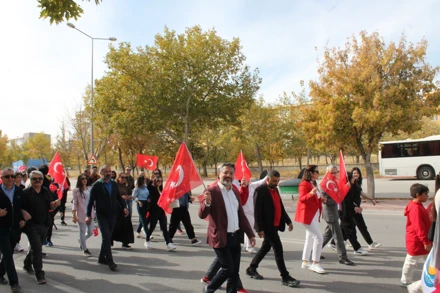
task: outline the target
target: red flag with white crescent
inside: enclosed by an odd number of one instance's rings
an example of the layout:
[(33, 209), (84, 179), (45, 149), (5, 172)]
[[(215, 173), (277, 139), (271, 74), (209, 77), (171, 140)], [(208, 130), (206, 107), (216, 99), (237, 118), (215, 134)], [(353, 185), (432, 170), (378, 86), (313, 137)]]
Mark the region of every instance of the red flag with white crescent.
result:
[(169, 205), (174, 201), (193, 189), (194, 189), (203, 184), (203, 182), (200, 176), (189, 152), (185, 143), (181, 143), (174, 162), (160, 197), (157, 204), (166, 212), (171, 213), (172, 209), (169, 209)]
[(152, 156), (140, 154), (138, 154), (136, 155), (137, 159), (137, 166), (141, 167), (147, 170), (154, 170), (157, 168), (158, 156)]
[(63, 196), (63, 191), (69, 187), (66, 179), (66, 175), (64, 169), (60, 156), (58, 152), (57, 151), (49, 166), (49, 174), (53, 179), (56, 184), (57, 182), (59, 186), (57, 194), (60, 200)]
[(249, 183), (252, 176), (250, 168), (249, 168), (247, 163), (242, 152), (243, 151), (240, 151), (235, 164), (235, 179), (240, 180), (242, 180), (244, 177)]
[(323, 178), (320, 183), (320, 186), (323, 191), (330, 196), (333, 200), (339, 204), (341, 203), (344, 197), (340, 198), (340, 192), (338, 182), (336, 176), (334, 175), (329, 171), (328, 171)]

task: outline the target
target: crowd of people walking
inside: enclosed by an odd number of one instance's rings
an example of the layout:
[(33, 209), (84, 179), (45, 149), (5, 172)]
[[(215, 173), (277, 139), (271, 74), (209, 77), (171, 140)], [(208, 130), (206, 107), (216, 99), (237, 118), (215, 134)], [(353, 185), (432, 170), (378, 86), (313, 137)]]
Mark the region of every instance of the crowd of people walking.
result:
[[(200, 204), (199, 217), (208, 219), (207, 244), (213, 248), (213, 262), (201, 280), (204, 285), (203, 292), (215, 292), (226, 281), (226, 292), (248, 292), (243, 286), (240, 276), (240, 262), (242, 250), (255, 255), (245, 271), (246, 275), (255, 280), (265, 279), (257, 270), (269, 250), (273, 250), (282, 285), (296, 287), (301, 283), (286, 269), (282, 242), (278, 233), (293, 230), (293, 222), (285, 209), (278, 190), (281, 174), (275, 170), (270, 170), (258, 181), (250, 182), (246, 180), (234, 181), (235, 165), (224, 163), (217, 168), (218, 180), (206, 189)], [(202, 242), (196, 238), (188, 209), (194, 198), (190, 192), (183, 195), (173, 205), (169, 226), (166, 212), (157, 204), (163, 189), (163, 174), (158, 168), (148, 177), (143, 171), (135, 180), (129, 167), (119, 174), (114, 174), (109, 165), (103, 165), (100, 169), (94, 168), (79, 175), (73, 192), (72, 220), (78, 227), (78, 243), (81, 253), (88, 258), (92, 256), (86, 241), (96, 232), (95, 223), (99, 228), (102, 242), (97, 262), (107, 266), (114, 272), (118, 267), (113, 258), (112, 247), (119, 241), (122, 249), (130, 249), (136, 238), (145, 239), (144, 247), (151, 250), (155, 245), (151, 241), (158, 222), (168, 252), (176, 249), (173, 239), (182, 222), (191, 245), (198, 245)], [(51, 238), (55, 215), (60, 211), (61, 225), (66, 225), (66, 211), (67, 189), (59, 199), (45, 165), (38, 169), (32, 168), (23, 173), (7, 168), (2, 171), (0, 194), (0, 250), (2, 254), (0, 266), (0, 285), (9, 284), (12, 292), (19, 292), (20, 288), (13, 258), (14, 251), (22, 251), (20, 240), (22, 231), (27, 235), (29, 246), (22, 268), (26, 273), (35, 275), (38, 285), (46, 282), (43, 267), (43, 247), (54, 245)], [(309, 165), (302, 173), (296, 210), (293, 220), (304, 226), (306, 232), (301, 267), (322, 275), (326, 273), (320, 261), (325, 258), (320, 252), (329, 243), (337, 251), (339, 263), (343, 265), (355, 265), (348, 257), (347, 246), (351, 246), (355, 255), (365, 255), (370, 250), (379, 248), (381, 244), (374, 241), (362, 215), (361, 198), (377, 203), (362, 191), (362, 172), (355, 167), (348, 174), (349, 192), (339, 204), (317, 184), (320, 174), (318, 165)], [(410, 194), (414, 199), (405, 212), (408, 218), (407, 231), (407, 242), (408, 252), (402, 272), (401, 286), (409, 286), (412, 282), (412, 276), (418, 260), (423, 259), (431, 248), (432, 242), (426, 237), (431, 221), (419, 205), (427, 199), (427, 188), (420, 184), (411, 188)], [(362, 248), (357, 239), (356, 228), (368, 244), (368, 250)], [(139, 216), (138, 228), (133, 230), (133, 203)], [(338, 175), (338, 168), (331, 164), (325, 171)], [(320, 229), (319, 223), (321, 218), (328, 224), (323, 233)], [(256, 249), (256, 235), (263, 240), (261, 247)]]

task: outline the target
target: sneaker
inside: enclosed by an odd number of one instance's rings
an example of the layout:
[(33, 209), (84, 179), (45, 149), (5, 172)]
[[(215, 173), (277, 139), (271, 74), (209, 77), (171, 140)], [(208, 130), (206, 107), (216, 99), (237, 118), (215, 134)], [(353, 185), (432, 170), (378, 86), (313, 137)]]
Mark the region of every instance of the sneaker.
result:
[(153, 240), (154, 238), (154, 236), (152, 236), (151, 235), (150, 240)]
[(325, 274), (326, 272), (320, 265), (319, 263), (314, 263), (310, 265), (309, 270), (311, 270), (319, 274)]
[(347, 241), (344, 241), (345, 246), (348, 247), (352, 247), (352, 243), (351, 245), (350, 241), (346, 240)]
[(354, 255), (364, 255), (368, 254), (368, 251), (366, 251), (361, 248), (360, 248), (356, 251), (354, 251)]
[(21, 247), (19, 243), (17, 243), (14, 249), (15, 251), (19, 252), (23, 252), (24, 250), (25, 249)]
[(48, 242), (47, 240), (44, 240), (43, 243), (44, 246), (46, 246)]
[(47, 241), (46, 244), (46, 246), (51, 247), (53, 246), (53, 243), (51, 241)]
[(21, 290), (21, 286), (20, 288), (19, 284), (15, 283), (17, 284), (12, 285), (11, 288), (11, 292), (20, 292)]
[(46, 282), (45, 275), (44, 271), (42, 271), (37, 273), (36, 274), (37, 283), (39, 284), (45, 284)]
[(145, 239), (146, 238), (145, 235), (141, 234), (142, 233), (137, 233), (136, 237), (138, 238)]
[(328, 247), (336, 251), (337, 249), (335, 244), (330, 243), (329, 245), (328, 243)]
[(248, 247), (245, 249), (248, 253), (255, 254), (257, 253), (257, 250), (253, 247)]
[(246, 275), (247, 275), (254, 279), (260, 280), (264, 279), (263, 276), (260, 275), (257, 271), (257, 270), (251, 267), (248, 267), (246, 270)]
[(167, 251), (172, 251), (176, 249), (176, 247), (173, 243), (169, 243), (168, 245), (167, 243)]
[(111, 260), (108, 264), (109, 267), (111, 271), (116, 271), (117, 267), (117, 265), (112, 261)]
[(197, 245), (201, 243), (201, 241), (197, 239), (195, 239), (191, 241), (192, 246), (193, 245)]
[(289, 287), (297, 287), (300, 283), (301, 282), (295, 279), (290, 276), (288, 276), (282, 279), (282, 284)]
[(63, 226), (67, 226), (67, 223), (65, 221), (61, 221), (61, 225)]
[(153, 249), (153, 246), (150, 241), (146, 241), (144, 244), (145, 248), (149, 249)]
[(23, 270), (27, 273), (31, 275), (34, 275), (35, 273), (35, 272), (31, 265), (24, 265), (23, 268)]
[(378, 248), (382, 246), (382, 244), (377, 242), (374, 242), (369, 245), (368, 246), (370, 250)]
[(124, 244), (120, 247), (127, 250), (131, 250), (131, 246), (127, 244)]
[(238, 288), (237, 293), (249, 293), (246, 289), (242, 288), (240, 289), (239, 290)]
[(301, 265), (301, 268), (304, 269), (309, 269), (311, 265), (310, 262), (307, 262), (303, 261)]
[(411, 284), (412, 283), (408, 283), (400, 282), (400, 286), (404, 288), (405, 288)]
[(87, 249), (83, 251), (83, 255), (89, 257), (91, 257), (92, 256), (88, 249)]
[(206, 277), (205, 276), (200, 280), (202, 284), (204, 284), (209, 285), (211, 281), (212, 280), (210, 280)]

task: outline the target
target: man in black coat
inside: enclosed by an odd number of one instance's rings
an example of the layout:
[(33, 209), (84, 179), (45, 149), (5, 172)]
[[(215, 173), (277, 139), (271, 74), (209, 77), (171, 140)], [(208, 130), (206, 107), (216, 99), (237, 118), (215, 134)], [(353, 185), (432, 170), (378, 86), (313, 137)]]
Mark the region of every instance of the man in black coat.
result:
[(22, 204), (23, 192), (21, 188), (15, 186), (15, 174), (12, 168), (7, 168), (2, 171), (2, 183), (0, 186), (0, 251), (2, 255), (0, 266), (0, 284), (5, 285), (9, 283), (4, 277), (5, 273), (7, 273), (12, 292), (19, 292), (21, 289), (19, 285), (17, 272), (16, 271), (13, 256), (14, 249), (19, 237), (20, 230), (25, 224), (22, 213)]
[(254, 227), (259, 237), (264, 239), (261, 247), (251, 262), (250, 266), (246, 270), (246, 274), (255, 279), (264, 279), (257, 271), (258, 266), (271, 248), (274, 250), (275, 260), (282, 279), (282, 284), (291, 287), (297, 287), (301, 282), (292, 278), (286, 268), (283, 255), (283, 247), (277, 231), (285, 231), (286, 223), (288, 226), (288, 230), (293, 231), (293, 225), (291, 220), (286, 212), (277, 188), (280, 178), (280, 173), (274, 169), (267, 172), (266, 182), (255, 189), (254, 198), (254, 208), (255, 223)]
[(100, 253), (98, 260), (98, 263), (108, 265), (111, 270), (115, 271), (117, 267), (113, 260), (111, 249), (111, 238), (115, 223), (117, 213), (123, 208), (124, 215), (128, 217), (129, 213), (125, 202), (122, 198), (118, 188), (117, 183), (111, 180), (111, 165), (103, 165), (100, 169), (101, 179), (98, 179), (93, 185), (90, 191), (90, 197), (86, 214), (87, 215), (86, 220), (87, 226), (92, 222), (91, 212), (94, 205), (96, 208), (96, 215), (98, 220), (98, 224), (101, 232), (102, 241)]

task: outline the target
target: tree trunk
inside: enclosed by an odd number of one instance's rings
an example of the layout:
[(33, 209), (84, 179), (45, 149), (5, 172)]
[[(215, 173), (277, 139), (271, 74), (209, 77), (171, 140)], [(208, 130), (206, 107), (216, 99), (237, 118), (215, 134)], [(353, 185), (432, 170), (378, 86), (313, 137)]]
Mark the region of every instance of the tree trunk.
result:
[(125, 170), (122, 157), (122, 152), (120, 147), (118, 147), (118, 156), (120, 165), (123, 171), (124, 170)]
[(311, 150), (307, 149), (307, 166), (310, 165), (310, 151)]
[(256, 149), (257, 159), (260, 171), (261, 173), (263, 170), (262, 160), (261, 157), (260, 148), (258, 144), (256, 144)]
[(360, 162), (360, 156), (358, 155), (356, 155), (356, 164), (359, 164)]
[(373, 168), (371, 162), (371, 153), (366, 153), (363, 157), (365, 164), (367, 175), (367, 195), (373, 198), (375, 198), (375, 190), (374, 173)]

